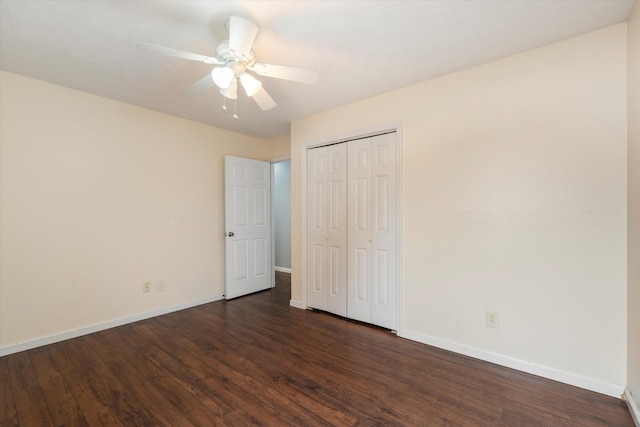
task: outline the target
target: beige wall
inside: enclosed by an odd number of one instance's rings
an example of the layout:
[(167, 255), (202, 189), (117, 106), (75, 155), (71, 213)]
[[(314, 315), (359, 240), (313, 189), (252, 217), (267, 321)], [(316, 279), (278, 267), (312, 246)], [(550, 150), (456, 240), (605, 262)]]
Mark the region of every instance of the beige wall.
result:
[(269, 140), (270, 152), (269, 150), (270, 160), (273, 161), (278, 161), (285, 160), (290, 158), (290, 136), (288, 133), (287, 135), (277, 138)]
[[(626, 313), (626, 80), (626, 27), (625, 23), (331, 110), (292, 123), (292, 203), (293, 249), (292, 304), (303, 303), (301, 283), (302, 159), (303, 145), (393, 122), (402, 122), (403, 148), (403, 289), (401, 333), (455, 344), (565, 372), (575, 376), (621, 387), (626, 383), (627, 332)], [(484, 326), (486, 309), (500, 312), (500, 330)]]
[(629, 85), (628, 94), (628, 236), (628, 362), (627, 386), (632, 393), (635, 403), (640, 404), (640, 2), (636, 2), (628, 23), (628, 67)]
[[(270, 159), (271, 145), (263, 141), (5, 72), (0, 72), (0, 190), (0, 348), (6, 346), (125, 317), (218, 296), (224, 292), (223, 154), (229, 154), (259, 159)], [(166, 291), (143, 294), (141, 284), (146, 281), (164, 281)]]

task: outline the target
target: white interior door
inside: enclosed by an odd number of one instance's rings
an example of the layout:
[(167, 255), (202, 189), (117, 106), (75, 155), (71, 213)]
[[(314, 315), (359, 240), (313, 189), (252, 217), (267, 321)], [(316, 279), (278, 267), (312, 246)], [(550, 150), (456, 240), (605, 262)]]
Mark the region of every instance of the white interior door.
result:
[(229, 299), (270, 288), (273, 284), (272, 280), (271, 229), (270, 163), (231, 156), (225, 156), (225, 273), (225, 298)]

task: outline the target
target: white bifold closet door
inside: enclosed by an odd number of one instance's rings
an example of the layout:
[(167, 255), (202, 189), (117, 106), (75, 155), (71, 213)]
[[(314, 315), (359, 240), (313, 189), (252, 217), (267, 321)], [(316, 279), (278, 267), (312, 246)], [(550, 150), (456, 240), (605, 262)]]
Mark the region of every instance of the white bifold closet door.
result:
[(397, 302), (398, 294), (397, 273), (398, 263), (397, 246), (396, 141), (396, 133), (391, 133), (348, 142), (348, 211), (347, 242), (348, 286), (347, 317), (395, 330), (397, 329)]
[(307, 306), (350, 318), (397, 330), (398, 322), (397, 307), (398, 303), (397, 196), (396, 133), (390, 133), (308, 150), (307, 225), (308, 248), (307, 257)]
[(347, 162), (347, 144), (336, 144), (309, 150), (308, 155), (308, 187), (307, 191), (308, 239), (308, 306), (327, 311), (343, 316), (347, 315)]

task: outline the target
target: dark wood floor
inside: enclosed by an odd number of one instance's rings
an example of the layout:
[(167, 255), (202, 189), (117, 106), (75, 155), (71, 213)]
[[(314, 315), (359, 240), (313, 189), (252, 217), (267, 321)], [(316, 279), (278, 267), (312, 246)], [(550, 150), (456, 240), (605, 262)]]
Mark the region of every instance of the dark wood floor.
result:
[(619, 400), (444, 351), (396, 337), (388, 331), (317, 312), (289, 308), (290, 289), (288, 275), (278, 273), (277, 288), (228, 302), (217, 302), (0, 358), (0, 424), (28, 426), (122, 426), (141, 425), (158, 426), (259, 425), (274, 426), (296, 425), (517, 426), (634, 426), (626, 405)]

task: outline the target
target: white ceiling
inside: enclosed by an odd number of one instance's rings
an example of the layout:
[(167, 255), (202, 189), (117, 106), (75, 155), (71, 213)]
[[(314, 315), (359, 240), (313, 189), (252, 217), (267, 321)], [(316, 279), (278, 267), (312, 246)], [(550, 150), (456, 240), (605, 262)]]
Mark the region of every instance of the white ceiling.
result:
[[(565, 0), (317, 1), (190, 1), (58, 0), (54, 1), (0, 0), (0, 68), (12, 72), (237, 132), (267, 139), (287, 134), (292, 120), (385, 92), (627, 20), (634, 0)], [(222, 109), (222, 96), (214, 89), (197, 96), (187, 94), (184, 89), (211, 71), (210, 65), (138, 51), (135, 44), (142, 41), (212, 56), (217, 43), (227, 38), (224, 23), (230, 14), (237, 14), (255, 22), (261, 28), (253, 48), (260, 62), (317, 69), (320, 82), (315, 86), (261, 77), (264, 87), (279, 105), (272, 110), (264, 112), (240, 90), (237, 106), (238, 120)]]

